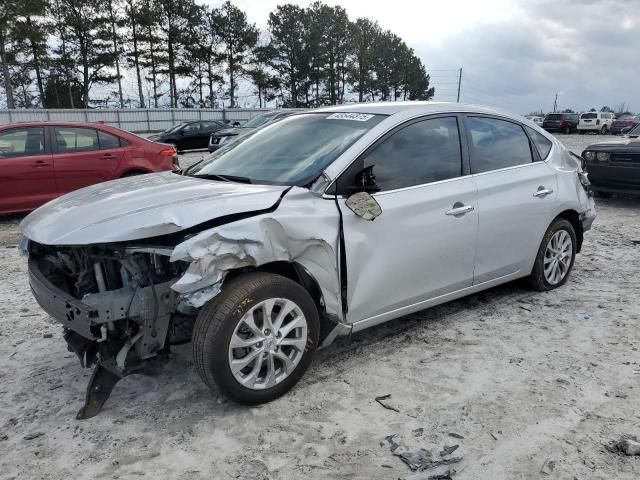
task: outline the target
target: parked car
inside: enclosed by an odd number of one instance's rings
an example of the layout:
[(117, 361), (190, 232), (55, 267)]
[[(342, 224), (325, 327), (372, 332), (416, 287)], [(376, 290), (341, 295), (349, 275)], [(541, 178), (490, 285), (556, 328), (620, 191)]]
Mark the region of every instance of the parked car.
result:
[(625, 133), (633, 129), (636, 125), (640, 124), (640, 115), (629, 115), (627, 116), (623, 116), (618, 119), (615, 119), (612, 123), (610, 131), (611, 134), (618, 134)]
[(626, 138), (590, 145), (582, 153), (582, 157), (585, 159), (592, 187), (598, 196), (608, 198), (613, 194), (640, 195), (640, 125), (636, 125), (628, 134)]
[(225, 129), (229, 126), (222, 121), (212, 120), (196, 121), (182, 122), (156, 135), (152, 135), (148, 137), (152, 141), (171, 144), (179, 151), (207, 148), (210, 136), (215, 132)]
[(152, 142), (114, 127), (98, 123), (32, 122), (0, 126), (0, 177), (3, 187), (0, 191), (0, 215), (30, 211), (51, 200), (68, 192), (97, 183), (126, 176), (179, 169), (175, 148)]
[(615, 116), (609, 112), (586, 112), (581, 114), (577, 128), (579, 133), (583, 134), (589, 132), (593, 132), (603, 134), (609, 133)]
[(43, 309), (62, 324), (67, 343), (86, 366), (96, 365), (79, 418), (96, 415), (118, 378), (139, 371), (173, 344), (191, 340), (195, 367), (206, 384), (239, 403), (257, 404), (273, 400), (293, 387), (307, 369), (317, 348), (330, 344), (337, 337), (526, 276), (536, 290), (550, 290), (564, 285), (596, 213), (580, 161), (571, 156), (558, 140), (519, 116), (492, 109), (451, 103), (401, 102), (342, 106), (296, 114), (259, 129), (178, 174), (170, 172), (96, 185), (62, 197), (33, 212), (22, 223), (21, 251), (27, 254), (32, 292)]
[(540, 116), (537, 116), (531, 115), (526, 117), (527, 118), (532, 121), (537, 125), (542, 127), (544, 121), (544, 117)]
[(552, 113), (546, 115), (542, 125), (545, 130), (549, 132), (561, 132), (565, 134), (576, 133), (579, 121), (578, 114), (574, 113)]
[(211, 135), (209, 140), (208, 151), (211, 153), (226, 145), (231, 141), (236, 139), (253, 131), (257, 128), (265, 126), (269, 124), (280, 120), (300, 110), (287, 109), (289, 110), (282, 110), (269, 112), (257, 115), (245, 123), (244, 125), (232, 128), (227, 128), (218, 131)]

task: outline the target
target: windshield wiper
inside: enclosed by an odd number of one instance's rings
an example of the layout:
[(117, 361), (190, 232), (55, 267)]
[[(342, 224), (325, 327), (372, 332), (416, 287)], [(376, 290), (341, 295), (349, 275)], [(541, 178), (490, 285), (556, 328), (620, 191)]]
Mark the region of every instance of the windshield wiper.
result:
[(217, 180), (228, 182), (232, 181), (233, 182), (244, 183), (251, 184), (252, 182), (250, 178), (246, 177), (230, 175), (212, 174), (195, 174), (197, 175), (192, 175), (193, 177), (206, 179)]

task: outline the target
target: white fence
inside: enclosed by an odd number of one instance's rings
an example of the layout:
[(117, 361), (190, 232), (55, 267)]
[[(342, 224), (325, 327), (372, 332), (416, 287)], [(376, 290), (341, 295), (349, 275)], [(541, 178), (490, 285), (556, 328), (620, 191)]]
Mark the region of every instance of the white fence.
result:
[(0, 109), (0, 125), (21, 122), (46, 121), (101, 122), (132, 132), (148, 132), (164, 130), (181, 121), (202, 120), (228, 120), (232, 123), (236, 121), (243, 123), (257, 115), (271, 109), (210, 109), (204, 108), (182, 109), (157, 109), (16, 109), (12, 110)]

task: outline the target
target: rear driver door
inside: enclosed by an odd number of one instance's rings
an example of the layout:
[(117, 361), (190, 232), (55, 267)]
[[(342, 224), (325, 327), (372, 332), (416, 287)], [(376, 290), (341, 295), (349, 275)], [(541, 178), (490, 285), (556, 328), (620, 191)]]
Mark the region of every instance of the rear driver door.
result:
[(479, 284), (493, 280), (515, 278), (529, 274), (543, 236), (554, 216), (557, 194), (557, 180), (553, 169), (543, 161), (521, 125), (510, 120), (485, 116), (469, 115), (465, 118), (471, 169), (478, 191), (479, 224), (474, 284)]

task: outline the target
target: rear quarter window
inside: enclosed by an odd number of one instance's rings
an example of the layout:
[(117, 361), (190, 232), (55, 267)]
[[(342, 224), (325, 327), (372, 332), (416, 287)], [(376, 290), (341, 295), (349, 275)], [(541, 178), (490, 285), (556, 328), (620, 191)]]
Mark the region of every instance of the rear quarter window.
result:
[(541, 159), (545, 160), (549, 154), (552, 146), (552, 142), (543, 135), (537, 131), (527, 126), (524, 126), (535, 147), (539, 154)]

